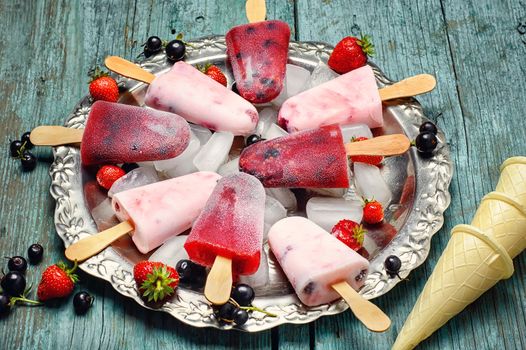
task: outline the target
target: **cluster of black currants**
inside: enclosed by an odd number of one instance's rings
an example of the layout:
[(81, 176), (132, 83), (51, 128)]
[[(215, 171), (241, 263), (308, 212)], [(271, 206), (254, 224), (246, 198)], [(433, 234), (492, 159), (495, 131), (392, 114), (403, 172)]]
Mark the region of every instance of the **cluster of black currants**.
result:
[(254, 290), (249, 286), (245, 284), (237, 284), (232, 290), (230, 298), (228, 302), (214, 309), (216, 317), (222, 322), (234, 324), (238, 326), (244, 325), (248, 320), (249, 316), (248, 311), (253, 310), (255, 308), (251, 305), (255, 297)]
[(35, 168), (37, 163), (37, 159), (34, 154), (28, 151), (34, 147), (30, 140), (30, 132), (26, 132), (22, 135), (20, 140), (11, 141), (10, 146), (10, 155), (15, 158), (20, 159), (22, 167), (24, 171), (31, 171)]
[[(0, 294), (0, 316), (8, 314), (11, 308), (18, 303), (22, 303), (32, 305), (39, 305), (42, 303), (26, 298), (32, 287), (26, 288), (27, 284), (25, 275), (28, 265), (27, 260), (21, 256), (9, 257), (7, 266), (8, 271), (1, 279), (0, 284), (2, 291)], [(39, 244), (32, 244), (28, 250), (28, 258), (31, 264), (37, 264), (42, 260), (43, 252), (43, 247)]]
[(438, 131), (436, 125), (429, 121), (422, 123), (419, 129), (419, 133), (415, 139), (414, 144), (417, 150), (422, 156), (426, 157), (430, 157), (438, 144), (438, 139), (436, 135)]
[(178, 34), (178, 36), (174, 40), (167, 42), (162, 40), (156, 36), (152, 36), (147, 39), (143, 46), (144, 47), (143, 52), (144, 56), (148, 58), (149, 57), (160, 52), (164, 47), (167, 58), (173, 63), (181, 60), (184, 58), (186, 51), (186, 45), (182, 38), (182, 34)]

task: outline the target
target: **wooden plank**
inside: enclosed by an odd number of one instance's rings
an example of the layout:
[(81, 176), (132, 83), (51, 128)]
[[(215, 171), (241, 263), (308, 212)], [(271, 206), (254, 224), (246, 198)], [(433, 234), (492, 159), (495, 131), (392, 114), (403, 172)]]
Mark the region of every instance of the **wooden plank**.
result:
[[(516, 30), (519, 17), (526, 13), (520, 2), (459, 3), (447, 0), (443, 6), (439, 0), (412, 2), (392, 2), (342, 1), (333, 0), (320, 2), (297, 2), (297, 36), (299, 40), (320, 40), (335, 44), (345, 35), (371, 34), (376, 45), (377, 56), (373, 59), (392, 79), (399, 80), (409, 75), (426, 72), (436, 75), (438, 83), (436, 91), (417, 99), (422, 103), (427, 116), (436, 121), (446, 134), (455, 166), (455, 176), (450, 188), (452, 203), (446, 214), (444, 228), (432, 239), (432, 249), (426, 263), (411, 274), (410, 281), (399, 284), (393, 291), (375, 301), (390, 315), (393, 321), (392, 329), (384, 335), (369, 334), (349, 313), (333, 317), (324, 318), (316, 322), (315, 347), (335, 349), (358, 348), (389, 349), (449, 238), (449, 231), (454, 225), (470, 221), (482, 196), (494, 188), (499, 174), (498, 167), (507, 156), (526, 154), (524, 144), (513, 140), (524, 139), (524, 130), (513, 125), (523, 125), (520, 98), (524, 95), (519, 82), (524, 82), (524, 45)], [(437, 349), (486, 348), (524, 348), (524, 327), (512, 327), (514, 323), (524, 324), (525, 316), (521, 302), (524, 298), (524, 254), (515, 260), (517, 272), (513, 278), (498, 285), (423, 344), (423, 348)], [(494, 113), (496, 105), (500, 113)]]
[[(0, 131), (3, 140), (18, 138), (19, 134), (37, 125), (62, 123), (77, 101), (87, 93), (88, 71), (91, 66), (102, 63), (104, 57), (111, 54), (133, 59), (141, 52), (140, 44), (151, 34), (167, 39), (174, 38), (177, 32), (184, 32), (187, 39), (214, 33), (223, 34), (232, 26), (246, 22), (243, 2), (234, 0), (218, 2), (202, 1), (114, 1), (90, 0), (82, 2), (67, 0), (20, 1), (0, 1), (0, 31), (5, 34), (0, 50), (2, 61), (0, 68), (0, 117), (3, 127)], [(75, 317), (70, 298), (43, 308), (17, 307), (10, 316), (0, 321), (10, 335), (0, 340), (0, 348), (32, 349), (85, 348), (119, 349), (134, 348), (269, 348), (271, 344), (271, 331), (249, 334), (188, 327), (168, 315), (147, 310), (119, 294), (108, 284), (81, 273), (81, 281), (76, 291), (87, 290), (97, 299), (87, 316)], [(54, 229), (53, 219), (54, 203), (48, 193), (49, 183), (48, 168), (52, 158), (51, 149), (41, 148), (34, 151), (43, 160), (32, 173), (21, 173), (19, 163), (7, 157), (0, 158), (0, 168), (4, 182), (4, 190), (0, 200), (0, 252), (5, 255), (23, 254), (31, 243), (40, 242), (46, 249), (44, 262), (28, 271), (28, 280), (36, 285), (45, 266), (64, 258), (64, 248)], [(281, 18), (293, 25), (293, 4), (267, 0), (269, 18)]]

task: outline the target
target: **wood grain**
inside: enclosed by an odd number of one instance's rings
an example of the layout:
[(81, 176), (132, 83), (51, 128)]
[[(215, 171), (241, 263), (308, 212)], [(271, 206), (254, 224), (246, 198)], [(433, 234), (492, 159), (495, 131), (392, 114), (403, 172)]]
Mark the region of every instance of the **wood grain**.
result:
[[(81, 281), (76, 291), (87, 290), (97, 298), (91, 311), (83, 317), (75, 317), (70, 299), (40, 308), (18, 307), (9, 317), (0, 319), (0, 324), (10, 335), (0, 340), (0, 348), (37, 349), (209, 348), (340, 349), (389, 349), (449, 238), (448, 233), (454, 225), (470, 221), (483, 195), (493, 189), (498, 179), (500, 162), (512, 155), (525, 155), (524, 104), (526, 73), (526, 36), (516, 29), (526, 19), (526, 3), (514, 0), (492, 1), (423, 0), (419, 1), (314, 0), (267, 1), (267, 18), (288, 21), (295, 39), (324, 41), (334, 44), (345, 35), (371, 34), (378, 53), (373, 60), (395, 81), (426, 71), (437, 78), (437, 88), (432, 92), (418, 97), (427, 115), (445, 131), (455, 165), (455, 175), (450, 188), (452, 203), (446, 214), (444, 228), (433, 238), (431, 252), (425, 263), (385, 296), (373, 301), (394, 321), (391, 329), (383, 334), (370, 334), (349, 312), (324, 318), (308, 325), (285, 325), (271, 331), (254, 334), (191, 328), (162, 313), (144, 309), (121, 295), (108, 284), (81, 273)], [(171, 40), (180, 31), (188, 38), (224, 33), (234, 25), (246, 23), (244, 1), (166, 0), (153, 1), (51, 0), (32, 1), (0, 0), (0, 31), (4, 39), (0, 47), (0, 107), (1, 135), (5, 145), (36, 125), (60, 125), (79, 99), (87, 93), (88, 69), (110, 55), (117, 55), (133, 61), (141, 50), (140, 46), (150, 34)], [(18, 162), (8, 157), (6, 150), (0, 161), (0, 169), (4, 183), (0, 201), (0, 253), (7, 255), (23, 254), (31, 243), (40, 242), (46, 249), (43, 263), (28, 270), (28, 282), (36, 284), (44, 267), (64, 258), (64, 246), (54, 231), (53, 217), (54, 203), (48, 192), (49, 184), (48, 167), (53, 157), (50, 148), (42, 147), (34, 150), (41, 161), (33, 173), (22, 173)], [(422, 344), (421, 349), (526, 349), (526, 255), (515, 258), (515, 276), (497, 285)]]

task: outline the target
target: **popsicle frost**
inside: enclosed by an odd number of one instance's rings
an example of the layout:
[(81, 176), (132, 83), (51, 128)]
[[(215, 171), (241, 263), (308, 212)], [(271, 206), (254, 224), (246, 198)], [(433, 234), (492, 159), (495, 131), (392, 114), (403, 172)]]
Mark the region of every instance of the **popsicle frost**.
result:
[(275, 187), (306, 188), (310, 187), (325, 188), (345, 188), (349, 186), (349, 169), (340, 127), (336, 124), (315, 129), (308, 130), (266, 141), (258, 142), (244, 149), (241, 154), (239, 164), (240, 170), (255, 176), (262, 182), (265, 187)]
[(81, 146), (81, 160), (84, 165), (111, 163), (137, 162), (173, 158), (185, 150), (189, 142), (190, 130), (185, 120), (176, 114), (146, 109), (139, 107), (102, 101), (96, 101), (91, 108), (83, 135)]
[(337, 282), (346, 281), (354, 290), (359, 290), (364, 283), (368, 270), (369, 264), (367, 260), (333, 236), (306, 218), (300, 217), (289, 217), (279, 221), (270, 228), (268, 239), (271, 249), (294, 289), (300, 300), (307, 306), (315, 306), (331, 302), (341, 297), (331, 286)]
[(271, 20), (237, 26), (233, 28), (226, 34), (227, 54), (229, 58), (240, 95), (249, 101), (255, 103), (261, 103), (268, 102), (277, 97), (282, 89), (287, 59), (290, 34), (290, 29), (287, 23), (275, 20)]
[(301, 93), (286, 100), (279, 111), (278, 122), (282, 127), (290, 132), (298, 131), (336, 123), (340, 124), (363, 123), (371, 128), (382, 127), (383, 123), (382, 105), (374, 74), (370, 66), (364, 66)]
[(153, 108), (179, 114), (188, 121), (216, 131), (229, 131), (236, 135), (243, 135), (250, 134), (254, 129), (258, 120), (258, 113), (253, 105), (219, 83), (208, 77), (192, 66), (180, 60), (174, 64), (170, 71), (155, 78), (150, 85), (145, 96), (145, 104)]
[(133, 224), (134, 230), (131, 234), (133, 241), (141, 253), (146, 253), (157, 247), (170, 238), (183, 232), (191, 227), (192, 223), (200, 213), (221, 176), (212, 172), (198, 172), (136, 188), (117, 193), (113, 197), (112, 206), (119, 220), (123, 221), (128, 220)]
[(234, 273), (248, 275), (256, 272), (260, 262), (260, 254), (262, 247), (264, 221), (265, 193), (261, 184), (255, 177), (242, 173), (236, 173), (222, 178), (218, 183), (204, 209), (197, 219), (184, 246), (189, 255), (191, 260), (205, 266), (210, 266), (214, 263), (216, 256), (221, 256), (232, 260), (232, 268)]

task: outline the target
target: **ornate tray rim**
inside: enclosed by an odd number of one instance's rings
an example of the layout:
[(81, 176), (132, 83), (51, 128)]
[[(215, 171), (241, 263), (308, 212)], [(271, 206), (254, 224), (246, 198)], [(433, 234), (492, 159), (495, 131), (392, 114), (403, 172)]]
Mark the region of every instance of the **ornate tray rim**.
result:
[[(185, 289), (179, 289), (177, 295), (159, 308), (153, 308), (141, 299), (135, 286), (131, 265), (110, 248), (80, 264), (80, 268), (87, 273), (107, 281), (121, 294), (133, 299), (145, 308), (167, 312), (184, 323), (197, 327), (213, 327), (221, 329), (238, 329), (251, 332), (261, 331), (286, 323), (301, 324), (311, 322), (322, 316), (341, 313), (349, 307), (343, 300), (313, 308), (306, 307), (294, 296), (256, 298), (255, 304), (268, 311), (277, 314), (276, 318), (255, 312), (243, 327), (219, 324), (215, 319), (211, 308), (201, 294)], [(443, 214), (450, 203), (449, 185), (451, 181), (453, 170), (449, 149), (443, 133), (439, 130), (440, 145), (432, 158), (425, 159), (417, 155), (414, 149), (409, 152), (416, 169), (415, 203), (402, 229), (392, 242), (372, 260), (383, 259), (395, 252), (403, 262), (400, 275), (403, 279), (414, 269), (423, 263), (428, 256), (432, 236), (443, 226)], [(50, 192), (56, 202), (54, 218), (57, 233), (67, 247), (80, 238), (97, 231), (91, 215), (83, 205), (82, 191), (75, 191), (82, 186), (78, 175), (81, 171), (78, 148), (61, 146), (53, 149), (54, 159), (49, 172), (51, 179)], [(403, 99), (404, 103), (390, 107), (398, 113), (403, 113), (408, 120), (402, 126), (408, 137), (413, 138), (418, 134), (418, 126), (426, 119), (419, 103), (414, 99)], [(364, 288), (359, 293), (369, 299), (385, 294), (400, 281), (388, 276), (383, 269), (371, 269)], [(226, 48), (224, 36), (207, 36), (190, 42), (187, 52), (187, 60), (198, 57), (204, 49), (208, 57), (212, 59), (214, 54), (223, 55)], [(289, 58), (301, 60), (303, 56), (314, 56), (326, 62), (333, 48), (330, 44), (319, 42), (290, 42)], [(82, 128), (92, 102), (87, 95), (75, 107), (74, 112), (69, 115), (64, 125), (73, 128)], [(144, 68), (155, 72), (164, 67), (164, 55), (158, 55), (139, 63)], [(375, 72), (378, 81), (383, 85), (393, 84), (376, 65), (370, 64)], [(138, 83), (132, 80), (117, 76), (119, 85), (132, 86)]]

